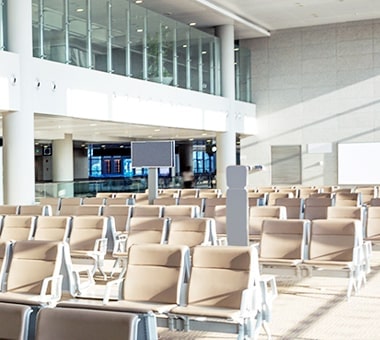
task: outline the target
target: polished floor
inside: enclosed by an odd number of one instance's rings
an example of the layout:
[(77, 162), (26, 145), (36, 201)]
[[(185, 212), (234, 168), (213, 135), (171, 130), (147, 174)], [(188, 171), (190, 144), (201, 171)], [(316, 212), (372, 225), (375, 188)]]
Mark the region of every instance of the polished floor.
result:
[[(273, 340), (281, 339), (300, 340), (380, 340), (380, 250), (374, 249), (371, 259), (372, 272), (367, 276), (367, 282), (356, 295), (352, 295), (350, 299), (346, 300), (346, 291), (348, 279), (344, 278), (324, 277), (314, 277), (297, 281), (289, 278), (277, 278), (278, 296), (274, 301), (272, 319), (270, 326)], [(205, 340), (226, 339), (237, 339), (231, 334), (199, 332), (179, 333), (162, 329), (160, 333), (160, 339), (180, 339), (191, 340), (200, 339)], [(269, 338), (262, 330), (259, 338), (260, 340)]]

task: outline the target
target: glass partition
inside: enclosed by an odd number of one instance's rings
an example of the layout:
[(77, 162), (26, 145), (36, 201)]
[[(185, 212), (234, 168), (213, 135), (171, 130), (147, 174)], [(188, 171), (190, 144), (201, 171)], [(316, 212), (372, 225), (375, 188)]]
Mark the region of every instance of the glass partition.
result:
[(52, 0), (33, 0), (33, 36), (34, 56), (50, 60), (151, 81), (178, 87), (209, 93), (215, 95), (220, 95), (220, 64), (219, 39), (211, 35), (148, 10), (129, 1), (64, 0), (60, 1)]
[(241, 101), (248, 102), (252, 102), (251, 93), (251, 67), (250, 69), (251, 61), (250, 62), (251, 55), (249, 49), (240, 47), (236, 47), (235, 50), (235, 99)]

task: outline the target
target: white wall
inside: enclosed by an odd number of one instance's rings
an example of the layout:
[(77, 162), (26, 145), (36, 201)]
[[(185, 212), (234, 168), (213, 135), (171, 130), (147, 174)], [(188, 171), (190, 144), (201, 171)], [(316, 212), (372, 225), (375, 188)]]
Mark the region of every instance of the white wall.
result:
[[(303, 184), (327, 185), (336, 184), (338, 180), (337, 151), (337, 143), (362, 142), (373, 142), (380, 141), (380, 20), (376, 20), (293, 29), (273, 32), (271, 37), (248, 40), (243, 43), (252, 50), (253, 96), (256, 104), (257, 136), (244, 138), (241, 143), (242, 164), (263, 164), (267, 170), (259, 173), (250, 174), (249, 181), (250, 186), (271, 184), (270, 159), (270, 145), (302, 145), (302, 170)], [(308, 153), (308, 146), (315, 143), (331, 143), (332, 153)]]

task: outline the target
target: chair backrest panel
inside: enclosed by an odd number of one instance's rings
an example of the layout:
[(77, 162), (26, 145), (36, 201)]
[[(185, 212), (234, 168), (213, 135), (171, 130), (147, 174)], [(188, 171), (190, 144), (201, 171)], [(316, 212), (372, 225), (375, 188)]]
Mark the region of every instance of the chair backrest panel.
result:
[(16, 240), (14, 241), (31, 239), (34, 233), (35, 225), (35, 221), (36, 217), (32, 216), (6, 215), (3, 220), (3, 224), (0, 239), (5, 241)]
[(70, 227), (71, 217), (63, 216), (38, 216), (36, 223), (36, 228), (34, 236), (35, 241), (36, 240), (63, 241), (66, 241), (68, 237), (70, 231)]
[(107, 229), (107, 217), (95, 216), (74, 216), (72, 220), (72, 227), (69, 241), (71, 250), (93, 250), (95, 241), (96, 239), (105, 238)]

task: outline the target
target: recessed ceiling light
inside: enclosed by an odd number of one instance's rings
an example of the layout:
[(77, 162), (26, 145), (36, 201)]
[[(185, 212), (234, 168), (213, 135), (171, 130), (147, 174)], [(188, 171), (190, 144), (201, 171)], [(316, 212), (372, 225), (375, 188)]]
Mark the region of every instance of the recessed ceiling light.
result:
[(136, 0), (135, 2), (136, 4), (140, 4), (143, 3), (143, 0)]
[(159, 129), (154, 129), (155, 133), (156, 132), (162, 131)]
[(196, 22), (192, 22), (188, 24), (190, 25), (188, 26), (196, 26)]
[(82, 8), (78, 8), (77, 7), (76, 12), (81, 13), (79, 12), (84, 12), (84, 9)]
[(207, 54), (207, 51), (202, 51), (202, 54)]
[(144, 31), (143, 30), (142, 28), (138, 28), (137, 27), (136, 32), (140, 33)]
[(187, 48), (187, 44), (183, 44), (182, 46), (183, 48)]

